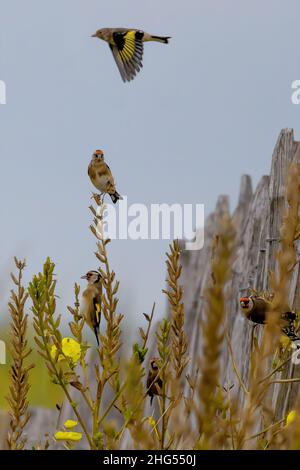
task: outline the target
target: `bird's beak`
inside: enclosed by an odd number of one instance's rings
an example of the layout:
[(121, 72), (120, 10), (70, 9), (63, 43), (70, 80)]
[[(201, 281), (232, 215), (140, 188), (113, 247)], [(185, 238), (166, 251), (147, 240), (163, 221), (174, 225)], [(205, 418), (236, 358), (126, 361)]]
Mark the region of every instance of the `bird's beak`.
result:
[(92, 38), (96, 38), (97, 36), (96, 32), (95, 34), (91, 35)]
[(81, 277), (81, 279), (85, 279), (86, 280), (87, 279), (87, 275), (85, 275)]

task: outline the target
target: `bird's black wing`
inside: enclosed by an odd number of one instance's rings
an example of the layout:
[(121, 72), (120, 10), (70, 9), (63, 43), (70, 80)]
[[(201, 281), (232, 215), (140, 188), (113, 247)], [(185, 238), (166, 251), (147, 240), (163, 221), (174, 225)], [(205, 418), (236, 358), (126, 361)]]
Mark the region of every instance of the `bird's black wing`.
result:
[(93, 301), (95, 313), (95, 325), (93, 326), (99, 327), (101, 314), (102, 304), (102, 299), (100, 294), (93, 298)]
[(99, 330), (101, 317), (102, 303), (102, 296), (100, 292), (98, 292), (100, 293), (93, 298), (94, 314), (92, 317), (93, 319), (93, 328), (97, 341), (98, 347), (99, 345)]
[(122, 78), (124, 82), (132, 80), (140, 70), (142, 68), (143, 50), (143, 42), (142, 40), (144, 33), (140, 31), (129, 30), (125, 32), (117, 32), (113, 33), (113, 37), (115, 45), (110, 44), (110, 48), (115, 60)]
[(151, 385), (152, 385), (154, 381), (154, 376), (153, 378), (151, 372), (149, 372), (148, 375), (146, 385), (148, 394), (151, 393)]

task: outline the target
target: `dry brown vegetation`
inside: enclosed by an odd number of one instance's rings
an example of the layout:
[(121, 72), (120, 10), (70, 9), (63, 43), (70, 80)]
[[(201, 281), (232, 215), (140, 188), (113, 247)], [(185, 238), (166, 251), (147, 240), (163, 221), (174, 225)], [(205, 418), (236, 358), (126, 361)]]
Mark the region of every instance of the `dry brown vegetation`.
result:
[[(56, 282), (54, 278), (55, 265), (47, 258), (41, 273), (34, 277), (26, 292), (22, 284), (22, 273), (26, 265), (16, 260), (18, 275), (12, 277), (16, 291), (12, 291), (10, 304), (13, 363), (11, 367), (9, 401), (11, 420), (7, 441), (10, 450), (27, 448), (24, 433), (29, 418), (27, 397), (30, 368), (30, 351), (26, 344), (27, 317), (24, 312), (26, 301), (30, 297), (36, 344), (49, 372), (49, 379), (61, 388), (72, 412), (69, 418), (76, 421), (77, 425), (65, 423), (65, 428), (53, 429), (53, 435), (46, 438), (39, 449), (54, 445), (70, 449), (80, 446), (96, 450), (121, 448), (146, 449), (300, 449), (300, 404), (296, 402), (293, 418), (287, 426), (285, 416), (275, 420), (275, 411), (267, 398), (269, 389), (275, 382), (280, 383), (277, 374), (290, 357), (287, 346), (284, 360), (275, 367), (272, 360), (278, 352), (280, 335), (279, 314), (288, 297), (290, 277), (296, 262), (295, 241), (299, 238), (300, 174), (299, 162), (290, 167), (287, 185), (287, 204), (282, 226), (280, 247), (278, 251), (276, 272), (271, 273), (272, 299), (273, 310), (261, 341), (254, 337), (252, 351), (249, 361), (251, 365), (247, 382), (243, 380), (236, 364), (226, 321), (226, 296), (237, 294), (229, 292), (227, 286), (235, 253), (235, 233), (232, 221), (227, 217), (220, 218), (212, 252), (211, 275), (205, 294), (207, 305), (205, 319), (200, 325), (203, 341), (202, 354), (196, 367), (189, 369), (189, 340), (186, 336), (183, 291), (181, 285), (180, 244), (173, 241), (167, 254), (167, 286), (164, 290), (169, 302), (169, 315), (154, 328), (155, 307), (150, 314), (144, 314), (145, 326), (139, 330), (140, 339), (133, 346), (131, 356), (125, 365), (120, 356), (123, 317), (118, 311), (118, 282), (109, 262), (109, 241), (103, 235), (104, 205), (95, 195), (96, 206), (91, 207), (94, 218), (91, 230), (96, 239), (97, 248), (96, 253), (103, 286), (100, 346), (93, 364), (87, 359), (89, 346), (85, 339), (85, 320), (79, 316), (80, 287), (75, 283), (75, 305), (69, 308), (71, 341), (66, 345), (61, 333), (60, 318), (56, 311)], [(160, 366), (158, 376), (163, 384), (150, 409), (146, 382), (150, 358), (154, 354)], [(221, 356), (224, 348), (228, 348), (233, 370), (238, 380), (239, 390), (226, 389), (220, 378)], [(85, 403), (88, 413), (81, 414), (79, 400)], [(238, 392), (244, 393), (246, 400), (238, 400)], [(195, 374), (188, 374), (187, 370), (195, 370)], [(156, 341), (155, 351), (150, 343)], [(95, 378), (95, 383), (91, 384), (91, 375)], [(284, 381), (298, 381), (300, 377)], [(73, 391), (77, 393), (75, 401)]]

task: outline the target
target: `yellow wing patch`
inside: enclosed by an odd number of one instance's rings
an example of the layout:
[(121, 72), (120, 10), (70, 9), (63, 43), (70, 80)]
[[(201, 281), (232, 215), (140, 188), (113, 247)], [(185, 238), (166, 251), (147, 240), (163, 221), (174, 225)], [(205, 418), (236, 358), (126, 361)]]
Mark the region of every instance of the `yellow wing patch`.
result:
[(115, 44), (109, 44), (110, 47), (122, 78), (124, 82), (132, 80), (142, 67), (143, 51), (143, 44), (142, 37), (137, 37), (137, 31), (130, 30), (123, 34), (119, 33), (115, 33), (114, 38)]
[(99, 304), (98, 303), (95, 305), (96, 309), (96, 314), (97, 324), (101, 323), (100, 322), (100, 319), (101, 309)]
[(125, 43), (123, 49), (119, 52), (121, 57), (123, 61), (128, 62), (133, 58), (135, 51), (135, 40), (136, 42), (135, 35), (135, 31), (130, 31), (125, 35), (124, 39)]

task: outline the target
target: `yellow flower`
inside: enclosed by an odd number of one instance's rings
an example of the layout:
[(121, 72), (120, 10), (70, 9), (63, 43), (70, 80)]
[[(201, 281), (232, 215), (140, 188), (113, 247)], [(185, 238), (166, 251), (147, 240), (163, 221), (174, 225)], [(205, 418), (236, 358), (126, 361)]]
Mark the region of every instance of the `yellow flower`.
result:
[(52, 345), (50, 353), (53, 360), (57, 360), (59, 362), (65, 360), (65, 356), (71, 359), (75, 365), (81, 357), (81, 347), (79, 343), (73, 339), (67, 337), (62, 339), (62, 343), (61, 346), (63, 353), (58, 356), (58, 359), (57, 356), (57, 349), (56, 345)]
[(64, 427), (67, 429), (71, 429), (77, 426), (78, 424), (78, 422), (73, 420), (67, 420), (66, 422), (65, 420)]
[(286, 426), (288, 426), (293, 422), (296, 420), (297, 416), (297, 412), (294, 410), (292, 410), (292, 412), (291, 410), (287, 416), (286, 421)]
[(60, 362), (64, 360), (64, 356), (61, 354), (57, 357), (57, 349), (56, 345), (52, 345), (50, 352), (51, 358), (56, 361)]
[(82, 438), (82, 434), (77, 432), (70, 432), (57, 431), (54, 436), (56, 440), (75, 441), (80, 441)]
[(81, 348), (79, 343), (71, 338), (63, 338), (62, 343), (62, 350), (65, 355), (65, 356), (70, 357), (73, 361), (73, 362), (77, 363), (81, 356)]

